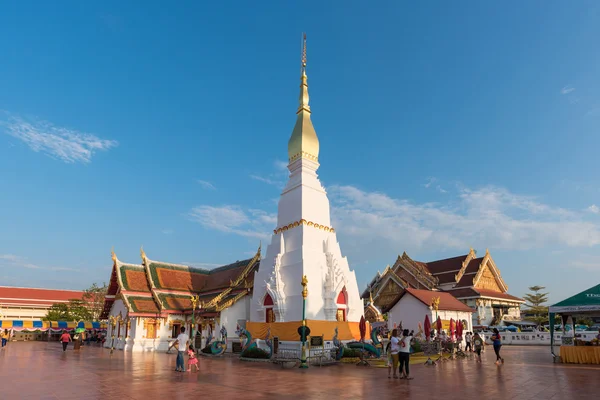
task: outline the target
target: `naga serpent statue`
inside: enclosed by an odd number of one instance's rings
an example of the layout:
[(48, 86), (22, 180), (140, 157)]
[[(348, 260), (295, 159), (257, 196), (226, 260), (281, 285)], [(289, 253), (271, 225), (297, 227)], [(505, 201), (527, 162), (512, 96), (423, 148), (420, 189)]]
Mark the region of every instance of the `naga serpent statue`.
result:
[(334, 330), (335, 333), (333, 337), (333, 343), (336, 348), (335, 354), (335, 358), (338, 362), (342, 358), (344, 351), (344, 346), (342, 342), (338, 340), (338, 330), (337, 326)]
[(345, 348), (356, 350), (364, 350), (379, 359), (381, 352), (378, 346), (380, 343), (377, 337), (377, 330), (380, 328), (374, 328), (371, 332), (371, 339), (373, 340), (373, 344), (357, 341), (350, 342), (345, 345), (338, 339), (338, 330), (336, 326), (335, 330), (335, 334), (333, 338), (333, 345), (337, 348), (336, 353), (336, 360), (340, 360), (343, 356)]
[(272, 358), (273, 352), (273, 342), (270, 337), (271, 336), (270, 329), (269, 327), (265, 338), (265, 342), (269, 349), (269, 359)]
[(242, 349), (240, 356), (243, 357), (245, 352), (252, 349), (257, 347), (255, 340), (253, 340), (251, 333), (238, 325), (237, 328), (236, 333), (240, 338), (240, 339), (244, 338), (246, 339), (243, 344)]
[(219, 355), (224, 353), (227, 347), (227, 331), (224, 325), (222, 327), (220, 331), (221, 335), (221, 340), (214, 341), (210, 346), (211, 354), (215, 355)]

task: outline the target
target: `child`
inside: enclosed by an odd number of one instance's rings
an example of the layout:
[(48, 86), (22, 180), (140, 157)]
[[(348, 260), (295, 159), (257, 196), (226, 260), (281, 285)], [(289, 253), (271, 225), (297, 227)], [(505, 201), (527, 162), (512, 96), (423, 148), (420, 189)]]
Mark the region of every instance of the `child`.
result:
[(200, 371), (199, 370), (198, 363), (198, 359), (196, 358), (194, 350), (193, 345), (190, 344), (188, 352), (189, 359), (188, 362), (188, 372), (192, 372), (191, 371), (193, 365), (196, 369), (196, 372)]
[(482, 338), (480, 337), (479, 333), (475, 333), (473, 340), (474, 350), (476, 354), (476, 359), (478, 363), (481, 363), (481, 352), (484, 346), (484, 342)]
[(385, 351), (387, 355), (387, 360), (388, 374), (388, 378), (391, 378), (391, 373), (393, 365), (393, 361), (391, 351), (391, 340), (387, 345)]

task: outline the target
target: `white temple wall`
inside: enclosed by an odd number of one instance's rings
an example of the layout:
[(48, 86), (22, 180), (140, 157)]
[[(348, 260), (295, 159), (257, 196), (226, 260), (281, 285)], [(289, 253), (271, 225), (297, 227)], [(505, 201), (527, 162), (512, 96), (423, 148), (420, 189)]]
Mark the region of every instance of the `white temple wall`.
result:
[[(348, 305), (347, 320), (358, 322), (363, 315), (364, 311), (363, 303), (360, 298), (355, 272), (350, 270), (347, 259), (341, 256), (341, 251), (335, 232), (330, 232), (310, 226), (302, 225), (273, 236), (271, 243), (267, 248), (266, 255), (255, 278), (253, 300), (251, 307), (250, 316), (253, 321), (265, 322), (265, 311), (263, 303), (267, 291), (265, 282), (269, 282), (273, 273), (275, 260), (281, 250), (281, 236), (284, 243), (279, 272), (283, 287), (279, 301), (283, 303), (284, 312), (283, 319), (278, 317), (276, 322), (293, 321), (300, 321), (302, 317), (303, 298), (301, 281), (303, 274), (307, 276), (308, 283), (307, 287), (308, 295), (306, 306), (306, 318), (320, 320), (335, 320), (335, 313), (327, 315), (324, 309), (327, 305), (327, 296), (333, 297), (334, 302), (341, 289), (346, 288)], [(325, 283), (330, 267), (327, 260), (326, 252), (332, 253), (334, 268), (332, 275), (337, 276), (336, 281), (333, 285), (336, 290), (336, 294), (326, 293)], [(277, 296), (272, 296), (276, 304)]]
[(278, 216), (277, 227), (282, 227), (302, 219), (323, 225), (330, 226), (330, 205), (325, 191), (317, 177), (315, 169), (318, 168), (318, 164), (306, 159), (299, 159), (293, 163), (288, 167), (292, 170), (289, 180), (280, 198), (278, 209)]
[[(113, 302), (109, 315), (115, 317), (120, 314), (124, 318), (128, 315), (128, 310), (124, 303), (122, 299), (118, 299)], [(109, 317), (109, 322), (107, 328), (107, 335), (106, 340), (104, 346), (106, 348), (110, 348), (113, 344), (112, 340), (112, 336), (115, 336), (115, 345), (118, 342), (117, 337), (119, 336), (117, 326), (113, 327), (111, 323)]]
[[(216, 339), (220, 339), (220, 330), (223, 325), (227, 331), (228, 338), (232, 339), (237, 338), (236, 332), (238, 320), (248, 320), (248, 315), (247, 311), (251, 300), (251, 296), (245, 296), (230, 307), (221, 311), (221, 314), (218, 326), (216, 326), (212, 336)], [(230, 351), (229, 346), (227, 351)]]
[(471, 318), (471, 312), (439, 310), (436, 317), (436, 312), (411, 295), (406, 294), (398, 302), (388, 313), (388, 329), (393, 329), (394, 324), (399, 325), (401, 322), (404, 329), (414, 330), (416, 334), (418, 331), (419, 323), (423, 326), (426, 314), (428, 315), (433, 327), (438, 315), (443, 320), (448, 320), (453, 319), (467, 322), (467, 326), (463, 328), (463, 332), (473, 331), (473, 326)]

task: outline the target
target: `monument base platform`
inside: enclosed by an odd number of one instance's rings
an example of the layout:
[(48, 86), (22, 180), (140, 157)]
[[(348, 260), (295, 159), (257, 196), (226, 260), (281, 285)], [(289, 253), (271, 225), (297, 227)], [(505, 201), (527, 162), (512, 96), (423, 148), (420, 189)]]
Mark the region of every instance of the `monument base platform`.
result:
[[(331, 341), (335, 334), (336, 327), (338, 331), (337, 339), (341, 341), (360, 340), (360, 333), (359, 322), (322, 321), (320, 320), (306, 320), (307, 325), (310, 329), (310, 336), (323, 336), (325, 341)], [(246, 328), (255, 339), (264, 339), (270, 328), (270, 337), (278, 337), (280, 341), (300, 341), (298, 329), (303, 323), (300, 321), (265, 323), (261, 322), (246, 322)], [(370, 324), (366, 321), (365, 339), (369, 339), (370, 331)]]

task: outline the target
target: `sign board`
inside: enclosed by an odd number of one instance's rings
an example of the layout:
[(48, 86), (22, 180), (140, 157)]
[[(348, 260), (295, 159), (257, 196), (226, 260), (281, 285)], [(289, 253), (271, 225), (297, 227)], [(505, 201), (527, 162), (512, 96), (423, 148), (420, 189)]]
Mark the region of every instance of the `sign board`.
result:
[(321, 336), (311, 336), (310, 339), (310, 346), (313, 347), (322, 347), (323, 345), (323, 337)]

